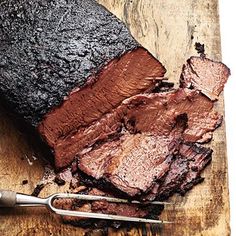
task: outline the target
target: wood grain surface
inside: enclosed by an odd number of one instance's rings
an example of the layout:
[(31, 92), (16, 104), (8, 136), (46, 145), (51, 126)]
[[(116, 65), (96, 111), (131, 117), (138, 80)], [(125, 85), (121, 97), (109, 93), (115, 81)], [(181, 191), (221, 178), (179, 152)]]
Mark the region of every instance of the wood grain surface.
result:
[[(146, 226), (146, 228), (139, 228), (116, 230), (101, 231), (77, 228), (69, 225), (62, 224), (59, 217), (49, 213), (46, 209), (0, 209), (0, 236), (29, 235), (100, 235), (149, 235), (182, 236), (194, 235), (221, 236), (229, 235), (229, 205), (226, 148), (225, 129), (224, 124), (214, 133), (213, 141), (209, 144), (214, 150), (212, 163), (206, 169), (203, 174), (206, 178), (204, 182), (197, 186), (183, 197), (176, 195), (170, 200), (176, 204), (166, 208), (161, 217), (174, 222), (173, 224), (160, 226)], [(191, 55), (196, 55), (194, 48), (195, 42), (205, 43), (206, 52), (208, 57), (217, 60), (221, 60), (218, 4), (218, 0), (102, 0), (98, 0), (107, 8), (125, 22), (136, 39), (164, 64), (168, 71), (166, 75), (171, 81), (176, 81), (179, 77), (183, 63)], [(19, 128), (17, 120), (11, 118), (0, 104), (0, 188), (16, 190), (25, 193), (31, 193), (36, 185), (42, 178), (44, 171), (40, 158), (44, 155), (37, 146), (37, 142), (32, 142), (26, 134), (28, 128)], [(40, 197), (56, 192), (68, 190), (68, 184), (60, 188), (54, 184), (50, 184), (41, 191)], [(225, 113), (222, 95), (216, 106), (216, 110)], [(22, 180), (28, 180), (27, 184), (22, 184)]]

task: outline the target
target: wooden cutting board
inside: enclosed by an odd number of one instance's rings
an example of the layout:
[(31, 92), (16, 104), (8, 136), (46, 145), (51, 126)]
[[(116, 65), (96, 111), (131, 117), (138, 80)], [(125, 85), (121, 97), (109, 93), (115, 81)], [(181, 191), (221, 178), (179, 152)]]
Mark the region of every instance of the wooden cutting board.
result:
[[(167, 77), (172, 81), (176, 81), (179, 77), (182, 65), (190, 55), (196, 55), (194, 48), (195, 42), (205, 43), (206, 52), (208, 57), (217, 60), (221, 60), (220, 43), (220, 34), (218, 4), (218, 0), (102, 0), (98, 1), (125, 22), (130, 29), (135, 38), (167, 67)], [(153, 227), (126, 229), (116, 231), (112, 229), (107, 230), (109, 235), (151, 235), (180, 236), (199, 235), (224, 236), (230, 234), (229, 223), (229, 209), (227, 163), (226, 150), (225, 128), (223, 124), (214, 134), (213, 140), (210, 144), (214, 151), (212, 163), (206, 169), (203, 174), (206, 178), (204, 182), (197, 186), (183, 197), (177, 195), (170, 200), (177, 203), (173, 206), (169, 207), (163, 212), (162, 217), (175, 223), (159, 227)], [(35, 186), (42, 178), (44, 170), (39, 158), (35, 160), (38, 151), (33, 147), (25, 134), (25, 130), (16, 128), (16, 121), (11, 119), (1, 106), (0, 111), (0, 188), (9, 189), (31, 194)], [(106, 231), (102, 232), (76, 228), (69, 225), (61, 224), (60, 219), (45, 209), (18, 209), (12, 210), (0, 209), (0, 236), (28, 235), (106, 235)], [(51, 184), (41, 191), (40, 196), (45, 196), (51, 193), (68, 189), (68, 185), (61, 187)], [(223, 97), (221, 97), (215, 108), (220, 112), (224, 113)], [(22, 180), (28, 180), (28, 184), (22, 185)]]

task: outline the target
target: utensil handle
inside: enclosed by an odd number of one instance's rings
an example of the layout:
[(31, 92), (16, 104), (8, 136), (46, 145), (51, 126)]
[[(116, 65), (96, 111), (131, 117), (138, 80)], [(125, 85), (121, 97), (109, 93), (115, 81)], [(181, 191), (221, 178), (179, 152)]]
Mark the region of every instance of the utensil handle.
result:
[(0, 207), (14, 207), (16, 204), (16, 192), (8, 190), (0, 190)]
[(26, 206), (26, 207), (33, 206), (44, 206), (48, 205), (48, 199), (46, 198), (41, 198), (29, 195), (18, 193), (15, 192), (10, 190), (0, 190), (0, 207), (7, 207)]
[(29, 195), (18, 193), (16, 195), (16, 205), (14, 206), (30, 207), (37, 206), (35, 207), (40, 206), (44, 206), (48, 205), (48, 198), (42, 198)]

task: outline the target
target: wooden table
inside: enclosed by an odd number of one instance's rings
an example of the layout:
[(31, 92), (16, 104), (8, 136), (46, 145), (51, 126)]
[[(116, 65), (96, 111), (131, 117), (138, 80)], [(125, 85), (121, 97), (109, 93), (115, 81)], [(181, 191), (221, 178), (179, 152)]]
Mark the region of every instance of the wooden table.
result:
[[(179, 77), (182, 65), (190, 55), (197, 55), (194, 46), (195, 42), (200, 42), (205, 44), (207, 56), (217, 60), (221, 60), (220, 43), (220, 32), (217, 0), (102, 0), (98, 1), (125, 22), (136, 39), (164, 64), (167, 69), (167, 77), (172, 81), (176, 81)], [(108, 230), (109, 235), (146, 235), (186, 236), (193, 235), (203, 235), (222, 236), (229, 235), (229, 206), (225, 128), (224, 123), (214, 134), (214, 138), (210, 145), (214, 151), (212, 164), (204, 171), (205, 181), (197, 186), (183, 197), (176, 195), (171, 200), (177, 204), (168, 208), (162, 213), (162, 218), (174, 221), (174, 224), (157, 227), (135, 228), (116, 231), (112, 229)], [(44, 171), (40, 159), (34, 160), (35, 149), (29, 141), (24, 131), (16, 128), (16, 121), (10, 119), (8, 115), (1, 106), (0, 111), (0, 188), (10, 189), (31, 194), (35, 186), (41, 179)], [(102, 235), (101, 232), (81, 229), (67, 225), (61, 224), (59, 218), (44, 209), (24, 209), (6, 210), (0, 209), (0, 236), (29, 235)], [(62, 191), (68, 189), (68, 185), (61, 187), (51, 184), (46, 187), (40, 195), (45, 196), (56, 191)], [(225, 112), (222, 96), (216, 107), (219, 112)], [(28, 179), (28, 184), (22, 185), (24, 179)]]

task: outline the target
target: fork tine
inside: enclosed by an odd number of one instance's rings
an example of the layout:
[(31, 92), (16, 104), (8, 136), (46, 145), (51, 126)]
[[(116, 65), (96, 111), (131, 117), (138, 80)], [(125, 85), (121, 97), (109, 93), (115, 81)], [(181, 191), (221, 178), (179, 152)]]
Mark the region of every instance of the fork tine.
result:
[(66, 210), (58, 209), (50, 205), (51, 210), (57, 214), (66, 216), (70, 216), (88, 218), (102, 219), (109, 220), (125, 221), (132, 222), (146, 223), (155, 224), (168, 224), (173, 222), (158, 220), (148, 219), (144, 218), (132, 217), (123, 216), (119, 215), (115, 215), (98, 213), (85, 212), (75, 211)]
[(95, 201), (96, 200), (105, 200), (109, 202), (120, 203), (126, 203), (139, 204), (143, 204), (160, 205), (170, 205), (174, 203), (158, 201), (146, 202), (140, 202), (135, 200), (131, 201), (125, 199), (110, 197), (103, 196), (89, 195), (76, 194), (64, 193), (54, 194), (54, 198), (75, 198), (81, 200)]

